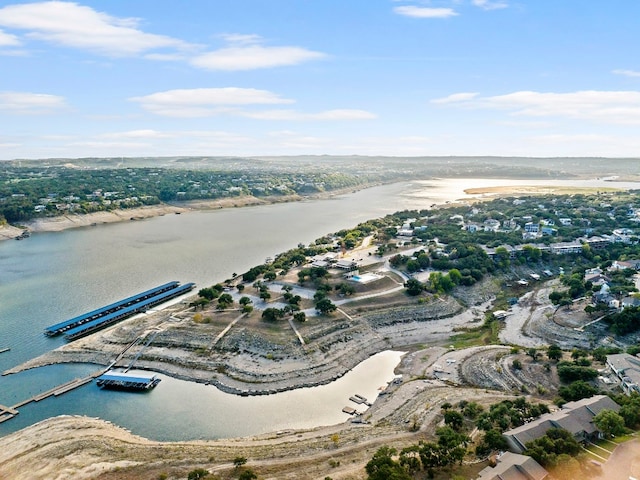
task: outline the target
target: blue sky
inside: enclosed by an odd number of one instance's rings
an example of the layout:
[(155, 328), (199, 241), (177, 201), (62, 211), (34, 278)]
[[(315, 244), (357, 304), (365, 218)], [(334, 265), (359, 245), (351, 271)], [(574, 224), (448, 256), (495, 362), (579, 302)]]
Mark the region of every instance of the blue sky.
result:
[(73, 2), (0, 2), (0, 159), (68, 157), (208, 155), (294, 155), (301, 154), (374, 155), (640, 156), (640, 44), (639, 35), (640, 3), (636, 0), (363, 0), (114, 0)]

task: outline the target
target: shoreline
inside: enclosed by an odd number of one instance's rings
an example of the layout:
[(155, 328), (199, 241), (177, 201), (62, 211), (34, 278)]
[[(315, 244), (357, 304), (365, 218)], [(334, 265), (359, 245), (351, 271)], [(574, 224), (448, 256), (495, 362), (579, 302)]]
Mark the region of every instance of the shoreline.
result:
[(235, 208), (312, 200), (321, 200), (362, 190), (382, 185), (385, 183), (371, 183), (303, 196), (297, 195), (274, 196), (261, 198), (253, 196), (231, 197), (207, 200), (196, 200), (184, 202), (165, 203), (128, 209), (120, 209), (82, 214), (68, 214), (51, 217), (35, 218), (24, 222), (19, 226), (7, 224), (0, 226), (0, 241), (18, 238), (25, 230), (34, 233), (42, 233), (57, 232), (77, 228), (129, 221), (141, 220), (171, 214), (180, 214), (195, 211), (215, 210), (229, 208)]
[[(225, 393), (241, 396), (259, 396), (324, 385), (339, 379), (362, 362), (374, 355), (387, 350), (410, 352), (416, 350), (416, 345), (433, 345), (447, 340), (453, 327), (472, 326), (476, 313), (487, 309), (493, 300), (487, 300), (481, 304), (465, 309), (452, 305), (445, 307), (450, 312), (444, 314), (439, 304), (433, 310), (420, 306), (387, 313), (391, 315), (406, 315), (408, 320), (397, 323), (380, 326), (378, 334), (361, 332), (353, 334), (353, 338), (348, 342), (338, 341), (328, 338), (331, 349), (326, 352), (309, 351), (302, 349), (294, 349), (276, 363), (268, 359), (269, 347), (228, 357), (225, 352), (206, 358), (200, 358), (187, 348), (165, 347), (148, 347), (145, 356), (136, 361), (136, 368), (160, 373), (179, 380), (212, 385)], [(3, 376), (45, 366), (66, 363), (84, 363), (107, 367), (130, 340), (131, 336), (150, 328), (167, 328), (166, 317), (178, 314), (169, 307), (154, 318), (134, 318), (57, 348), (2, 372)], [(123, 357), (122, 362), (131, 360), (132, 353)], [(186, 339), (177, 338), (178, 344)], [(224, 365), (224, 371), (220, 370), (219, 365)], [(416, 321), (416, 316), (423, 317)]]

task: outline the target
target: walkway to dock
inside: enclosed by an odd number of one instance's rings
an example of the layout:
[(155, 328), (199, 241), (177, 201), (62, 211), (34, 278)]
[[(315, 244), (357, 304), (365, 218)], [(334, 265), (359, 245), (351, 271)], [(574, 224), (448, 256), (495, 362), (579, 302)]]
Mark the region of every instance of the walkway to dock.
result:
[(8, 420), (19, 414), (18, 409), (32, 402), (38, 402), (52, 396), (58, 396), (68, 392), (86, 384), (90, 382), (95, 378), (103, 373), (103, 370), (99, 370), (86, 377), (78, 378), (57, 386), (51, 389), (33, 396), (23, 401), (18, 403), (11, 407), (0, 405), (0, 423)]
[(292, 317), (290, 317), (289, 316), (288, 321), (292, 329), (298, 338), (302, 346), (303, 345), (304, 346), (306, 344), (303, 337), (302, 336), (294, 325)]
[[(52, 396), (56, 397), (80, 387), (92, 381), (106, 372), (118, 363), (130, 349), (141, 341), (141, 337), (137, 337), (135, 340), (126, 345), (124, 349), (120, 352), (114, 361), (106, 368), (95, 372), (83, 378), (77, 378), (46, 391), (35, 395), (10, 407), (2, 405), (0, 405), (0, 424), (20, 414), (18, 409), (33, 402), (38, 402)], [(156, 337), (152, 334), (152, 338), (147, 343), (145, 347)], [(132, 361), (128, 368), (134, 365)], [(139, 358), (138, 354), (135, 359)]]
[(211, 348), (212, 348), (216, 345), (218, 341), (222, 339), (227, 332), (241, 319), (247, 315), (246, 313), (243, 313), (232, 321), (222, 332), (220, 332), (213, 341)]

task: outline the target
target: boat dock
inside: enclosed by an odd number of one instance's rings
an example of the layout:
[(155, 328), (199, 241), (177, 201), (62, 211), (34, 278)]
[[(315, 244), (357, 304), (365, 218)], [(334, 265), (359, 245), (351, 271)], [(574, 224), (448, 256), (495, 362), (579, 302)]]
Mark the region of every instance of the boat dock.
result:
[(173, 281), (154, 288), (100, 308), (83, 314), (45, 328), (45, 334), (49, 336), (54, 336), (63, 333), (80, 326), (140, 303), (152, 298), (162, 295), (179, 287), (179, 282)]
[(357, 404), (363, 404), (370, 407), (371, 405), (366, 398), (358, 394), (355, 394), (349, 398), (349, 400)]
[[(174, 285), (170, 288), (166, 289), (153, 295), (144, 294), (140, 294), (135, 302), (128, 306), (120, 306), (114, 310), (108, 306), (98, 310), (108, 310), (96, 315), (90, 315), (91, 313), (75, 318), (83, 318), (82, 323), (72, 322), (73, 319), (48, 327), (45, 331), (49, 335), (54, 335), (58, 333), (64, 333), (65, 338), (68, 342), (89, 334), (137, 314), (145, 312), (149, 309), (188, 292), (195, 287), (195, 283), (188, 283), (183, 285)], [(173, 284), (178, 282), (170, 282)], [(166, 284), (165, 287), (171, 284)]]
[[(19, 414), (19, 409), (33, 402), (39, 402), (47, 398), (53, 397), (57, 397), (89, 383), (98, 378), (96, 383), (101, 387), (105, 387), (147, 390), (156, 386), (161, 380), (154, 374), (148, 375), (144, 373), (129, 373), (128, 371), (139, 357), (141, 352), (136, 355), (133, 361), (129, 363), (125, 372), (116, 371), (112, 369), (117, 363), (121, 361), (129, 350), (142, 341), (142, 337), (137, 337), (125, 347), (107, 367), (92, 373), (85, 377), (77, 378), (37, 394), (10, 407), (6, 406), (0, 404), (0, 423), (7, 421)], [(143, 347), (143, 349), (151, 343), (157, 332), (153, 332), (149, 337)], [(123, 385), (118, 385), (119, 381)], [(3, 375), (7, 375), (6, 371)]]
[(142, 391), (154, 388), (161, 380), (156, 374), (134, 373), (126, 371), (108, 370), (97, 378), (96, 382), (99, 387), (104, 388), (135, 390), (140, 390)]

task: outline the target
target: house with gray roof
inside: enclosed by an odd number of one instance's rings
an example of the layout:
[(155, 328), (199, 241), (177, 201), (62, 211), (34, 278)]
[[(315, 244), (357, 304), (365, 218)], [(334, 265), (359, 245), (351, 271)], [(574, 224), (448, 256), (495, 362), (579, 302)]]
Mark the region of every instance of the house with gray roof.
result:
[(626, 353), (617, 354), (607, 355), (607, 366), (617, 379), (622, 390), (629, 396), (633, 391), (640, 393), (640, 357), (631, 355)]
[(506, 452), (498, 458), (496, 467), (489, 466), (480, 471), (476, 480), (543, 480), (549, 477), (548, 472), (538, 463), (531, 457), (510, 452)]
[(592, 419), (601, 411), (607, 409), (617, 412), (621, 407), (606, 395), (597, 395), (592, 397), (573, 402), (567, 403), (558, 411), (543, 415), (537, 419), (521, 426), (507, 431), (503, 433), (511, 451), (517, 453), (522, 453), (526, 448), (526, 444), (544, 436), (550, 428), (561, 428), (568, 431), (579, 441), (588, 441), (599, 438), (600, 434)]

